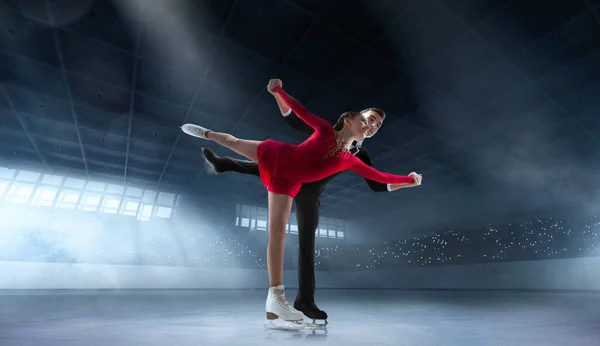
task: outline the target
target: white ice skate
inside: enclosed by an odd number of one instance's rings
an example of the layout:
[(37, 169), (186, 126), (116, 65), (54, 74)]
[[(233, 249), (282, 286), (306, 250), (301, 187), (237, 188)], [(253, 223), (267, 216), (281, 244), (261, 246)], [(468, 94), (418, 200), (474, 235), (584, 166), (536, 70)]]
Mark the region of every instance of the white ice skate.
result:
[(206, 134), (211, 131), (208, 129), (195, 124), (188, 123), (181, 126), (182, 131), (188, 135), (204, 139), (207, 139)]
[(266, 301), (266, 314), (267, 322), (265, 325), (266, 328), (292, 330), (300, 330), (305, 328), (304, 321), (304, 314), (292, 307), (286, 299), (283, 285), (269, 288), (268, 295)]

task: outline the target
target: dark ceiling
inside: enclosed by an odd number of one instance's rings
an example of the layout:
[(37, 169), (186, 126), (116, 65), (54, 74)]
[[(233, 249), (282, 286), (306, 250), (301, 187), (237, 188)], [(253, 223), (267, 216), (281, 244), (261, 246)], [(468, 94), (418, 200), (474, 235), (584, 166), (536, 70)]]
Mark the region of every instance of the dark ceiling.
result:
[[(586, 169), (600, 157), (600, 97), (600, 1), (391, 0), (387, 1), (235, 0), (106, 0), (38, 1), (2, 0), (0, 10), (0, 156), (6, 164), (31, 165), (50, 172), (82, 174), (92, 179), (115, 178), (122, 182), (176, 191), (193, 191), (198, 194), (265, 204), (266, 194), (258, 178), (231, 174), (215, 177), (206, 172), (200, 148), (207, 145), (222, 155), (236, 156), (231, 152), (181, 134), (178, 126), (189, 121), (249, 139), (278, 139), (298, 143), (306, 137), (287, 127), (265, 87), (270, 77), (282, 78), (285, 89), (315, 113), (333, 122), (342, 111), (377, 105), (389, 114), (380, 133), (365, 142), (379, 170), (405, 174), (415, 170), (426, 176), (422, 188), (401, 192), (421, 199), (463, 190), (475, 191), (490, 186), (514, 188), (516, 180), (542, 186), (574, 179), (587, 188), (596, 182)], [(321, 202), (334, 215), (358, 198), (376, 208), (394, 201), (392, 194), (373, 194), (358, 176), (348, 172), (332, 181)]]

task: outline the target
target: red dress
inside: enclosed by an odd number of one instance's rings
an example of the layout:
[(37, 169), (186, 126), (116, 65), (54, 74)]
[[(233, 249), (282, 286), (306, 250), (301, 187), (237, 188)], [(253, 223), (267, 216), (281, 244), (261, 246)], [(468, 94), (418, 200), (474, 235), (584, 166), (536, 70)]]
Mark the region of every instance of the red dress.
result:
[(295, 145), (273, 140), (266, 140), (259, 144), (257, 152), (259, 170), (262, 183), (268, 191), (279, 194), (285, 194), (295, 198), (303, 183), (317, 181), (344, 170), (351, 170), (368, 179), (385, 184), (405, 184), (414, 182), (412, 177), (383, 173), (365, 164), (355, 156), (342, 149), (338, 137), (331, 124), (308, 111), (297, 101), (279, 87), (275, 91), (295, 114), (315, 130), (313, 134), (301, 144)]

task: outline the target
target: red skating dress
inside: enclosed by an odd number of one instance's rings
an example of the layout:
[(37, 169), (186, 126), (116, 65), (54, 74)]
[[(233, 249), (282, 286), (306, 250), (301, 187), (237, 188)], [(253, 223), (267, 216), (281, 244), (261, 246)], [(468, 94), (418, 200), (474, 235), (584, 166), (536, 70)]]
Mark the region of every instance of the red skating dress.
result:
[(307, 110), (296, 100), (278, 87), (275, 91), (298, 117), (315, 130), (313, 134), (301, 144), (296, 145), (268, 139), (262, 142), (258, 147), (257, 153), (259, 170), (262, 183), (269, 192), (280, 194), (285, 194), (295, 198), (303, 183), (317, 181), (344, 170), (351, 170), (366, 178), (385, 184), (407, 184), (415, 182), (412, 177), (383, 173), (365, 164), (359, 159), (342, 148), (341, 143), (331, 124)]

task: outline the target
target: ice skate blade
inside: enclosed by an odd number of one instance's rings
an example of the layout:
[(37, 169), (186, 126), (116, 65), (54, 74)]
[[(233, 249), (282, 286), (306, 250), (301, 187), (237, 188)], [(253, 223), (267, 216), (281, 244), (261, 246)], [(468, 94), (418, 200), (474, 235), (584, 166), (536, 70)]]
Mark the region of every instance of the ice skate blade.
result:
[(325, 321), (321, 323), (317, 323), (314, 319), (312, 323), (305, 323), (307, 329), (327, 329), (328, 324), (327, 320), (323, 320)]
[(266, 312), (266, 319), (269, 320), (282, 320), (290, 322), (298, 322), (303, 323), (303, 319), (301, 318), (297, 320), (285, 320), (281, 318), (276, 314), (271, 312)]
[(264, 325), (264, 329), (281, 330), (293, 331), (304, 330), (306, 327), (303, 321), (287, 321), (279, 319), (274, 320), (268, 319)]

